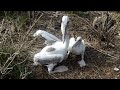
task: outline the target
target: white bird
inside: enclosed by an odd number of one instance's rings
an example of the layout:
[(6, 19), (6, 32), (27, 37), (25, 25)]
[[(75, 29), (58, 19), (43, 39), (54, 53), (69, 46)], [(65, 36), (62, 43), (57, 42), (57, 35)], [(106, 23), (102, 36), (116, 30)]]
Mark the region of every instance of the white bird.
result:
[(49, 73), (51, 73), (55, 65), (58, 65), (56, 64), (62, 62), (67, 54), (67, 50), (69, 43), (69, 36), (66, 36), (64, 44), (63, 42), (56, 42), (52, 45), (44, 47), (41, 51), (41, 52), (36, 54), (34, 57), (34, 65), (38, 65), (39, 63), (43, 65), (47, 64), (49, 65), (46, 65), (48, 68)]
[(79, 38), (78, 36), (76, 40), (75, 41), (75, 37), (74, 33), (72, 33), (73, 35), (71, 36), (74, 36), (70, 38), (68, 50), (68, 54), (69, 56), (70, 52), (73, 54), (77, 55), (81, 55), (81, 59), (82, 60), (78, 61), (78, 63), (80, 66), (81, 67), (86, 66), (86, 64), (84, 60), (85, 44), (85, 43), (83, 39), (79, 36)]
[[(34, 55), (34, 60), (33, 58), (34, 64), (34, 65), (43, 64), (41, 65), (46, 65), (48, 69), (49, 74), (50, 73), (53, 73), (57, 71), (53, 71), (54, 66), (61, 62), (65, 59), (66, 59), (68, 47), (69, 45), (69, 36), (67, 32), (66, 33), (66, 28), (65, 28), (67, 24), (66, 23), (69, 21), (61, 21), (63, 22), (67, 22), (65, 23), (63, 23), (63, 29), (62, 27), (63, 30), (61, 31), (65, 32), (62, 34), (64, 34), (64, 38), (62, 39), (65, 41), (57, 41), (51, 45), (45, 47), (41, 50), (42, 51)], [(66, 20), (70, 20), (68, 19), (63, 19)], [(67, 17), (69, 16), (65, 17), (65, 18), (69, 18)]]

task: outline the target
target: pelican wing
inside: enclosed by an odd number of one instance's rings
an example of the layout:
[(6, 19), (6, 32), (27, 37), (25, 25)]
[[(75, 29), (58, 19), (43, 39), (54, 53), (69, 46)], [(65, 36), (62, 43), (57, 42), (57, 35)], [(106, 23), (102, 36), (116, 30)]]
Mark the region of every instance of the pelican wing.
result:
[(80, 45), (82, 41), (82, 39), (77, 41), (76, 41), (74, 45), (71, 47), (74, 48), (78, 47), (78, 45)]
[(55, 36), (54, 35), (47, 32), (43, 30), (37, 30), (34, 34), (33, 36), (39, 36), (40, 35), (45, 38), (47, 43), (51, 42), (60, 41), (62, 41)]
[(44, 55), (37, 61), (41, 64), (44, 65), (45, 64), (58, 63), (62, 60), (62, 55), (58, 54), (54, 54), (50, 55)]
[(46, 40), (51, 41), (60, 41), (60, 39), (59, 39), (55, 36), (54, 35), (49, 33), (45, 31), (43, 31), (45, 32), (41, 34), (43, 38), (44, 37)]
[(55, 43), (55, 41), (51, 41), (45, 40), (44, 44), (49, 45), (53, 45), (51, 44)]
[(57, 50), (55, 48), (51, 47), (47, 49), (46, 52), (51, 52)]

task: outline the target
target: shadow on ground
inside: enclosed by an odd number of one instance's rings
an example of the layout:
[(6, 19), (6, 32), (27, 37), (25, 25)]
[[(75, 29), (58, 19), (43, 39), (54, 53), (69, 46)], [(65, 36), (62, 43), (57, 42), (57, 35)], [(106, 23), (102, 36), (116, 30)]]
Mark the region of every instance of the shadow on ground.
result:
[(37, 79), (104, 79), (115, 78), (119, 78), (119, 77), (116, 72), (113, 71), (113, 68), (115, 64), (108, 61), (113, 60), (115, 59), (113, 59), (109, 56), (107, 56), (107, 55), (100, 52), (91, 47), (86, 47), (85, 57), (85, 61), (87, 65), (88, 66), (84, 67), (81, 68), (77, 62), (80, 60), (81, 60), (81, 56), (78, 56), (70, 54), (67, 60), (66, 60), (59, 64), (60, 65), (64, 65), (68, 67), (69, 69), (69, 70), (65, 72), (52, 74), (48, 74), (47, 69), (46, 67), (40, 66), (35, 67), (35, 71), (34, 71), (37, 76)]

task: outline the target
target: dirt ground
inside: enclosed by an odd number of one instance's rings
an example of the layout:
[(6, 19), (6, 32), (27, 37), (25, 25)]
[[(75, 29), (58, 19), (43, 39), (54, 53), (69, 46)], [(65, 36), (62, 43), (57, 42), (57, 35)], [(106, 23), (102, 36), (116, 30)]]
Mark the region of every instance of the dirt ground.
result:
[[(90, 34), (85, 32), (84, 28), (87, 29), (86, 24), (84, 22), (80, 21), (79, 25), (75, 25), (78, 27), (74, 28), (73, 22), (69, 24), (72, 26), (68, 29), (70, 30), (74, 30), (75, 31), (77, 36), (82, 36), (82, 37), (85, 41), (90, 43), (90, 45), (86, 45), (85, 60), (87, 66), (81, 68), (78, 64), (77, 61), (79, 61), (81, 58), (81, 56), (78, 56), (70, 54), (67, 60), (66, 60), (59, 64), (62, 65), (66, 65), (69, 69), (68, 71), (60, 73), (50, 74), (48, 72), (46, 67), (44, 66), (39, 66), (41, 65), (34, 67), (32, 66), (33, 73), (35, 74), (35, 79), (120, 79), (120, 73), (119, 71), (117, 72), (113, 70), (115, 66), (116, 67), (119, 66), (120, 56), (120, 52), (117, 52), (113, 49), (102, 49), (94, 39), (91, 40), (89, 36), (90, 36)], [(43, 41), (44, 43), (44, 39), (42, 38), (37, 38), (35, 42), (37, 43), (32, 45), (34, 45), (34, 49), (32, 53), (36, 53), (41, 50), (44, 46)], [(53, 25), (59, 27), (57, 29), (51, 29), (49, 28), (45, 30), (61, 38), (61, 32), (59, 26), (60, 26), (60, 21), (58, 21), (59, 23), (58, 25)], [(71, 21), (73, 21), (75, 20), (71, 18)], [(51, 27), (53, 27), (52, 25)], [(112, 57), (113, 56), (115, 57)]]

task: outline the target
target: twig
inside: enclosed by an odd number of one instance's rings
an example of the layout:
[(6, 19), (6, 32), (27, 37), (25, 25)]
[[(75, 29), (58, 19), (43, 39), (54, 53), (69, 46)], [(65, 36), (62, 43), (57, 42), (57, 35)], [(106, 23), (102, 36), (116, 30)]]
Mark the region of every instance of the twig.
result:
[[(3, 29), (3, 27), (5, 19), (4, 20), (3, 18), (2, 23), (0, 28)], [(2, 31), (1, 29), (0, 33), (0, 35)]]
[(20, 70), (20, 77), (21, 79), (25, 79), (27, 75), (31, 74), (32, 72), (33, 71), (27, 72), (26, 66), (25, 68), (25, 72), (21, 72)]
[(43, 69), (47, 74), (56, 79), (59, 79), (53, 75), (48, 73), (48, 71), (43, 68)]
[(12, 55), (10, 53), (0, 52), (0, 54), (7, 54)]
[(32, 72), (27, 72), (26, 67), (25, 68), (25, 73), (22, 73), (21, 71), (20, 77), (21, 79), (25, 79), (27, 75), (31, 74), (33, 72), (31, 71)]
[(93, 66), (96, 67), (98, 71), (97, 72), (94, 68), (92, 68), (94, 72), (95, 71), (98, 75), (101, 80), (102, 79), (101, 75), (99, 74), (98, 70), (99, 72), (100, 71), (97, 66)]
[[(42, 13), (39, 18), (35, 21), (34, 22), (32, 25), (33, 26), (30, 26), (29, 30), (25, 36), (24, 35), (23, 42), (25, 40), (27, 36), (31, 31), (34, 26), (42, 16), (44, 14)], [(19, 49), (18, 51), (23, 47), (24, 43), (23, 43)]]
[[(4, 72), (7, 70), (7, 67), (9, 67), (10, 64), (12, 63), (17, 54), (18, 55), (18, 53), (16, 52), (10, 57), (7, 60), (3, 66), (0, 71), (1, 71), (2, 74)], [(10, 62), (8, 63), (9, 60)], [(7, 64), (7, 66), (6, 65)], [(11, 60), (11, 61), (10, 60)], [(7, 63), (8, 63), (8, 64)], [(6, 67), (5, 67), (6, 66)]]
[(44, 14), (42, 13), (39, 18), (35, 21), (34, 22), (30, 27), (29, 30), (25, 36), (23, 40), (25, 40), (25, 39), (29, 33), (30, 33), (32, 29), (42, 16)]
[(34, 39), (30, 41), (26, 47), (27, 48), (32, 44), (37, 37), (34, 38)]
[(29, 72), (28, 72), (24, 74), (23, 75), (21, 79), (25, 79), (27, 75), (31, 74), (32, 72), (33, 71)]

